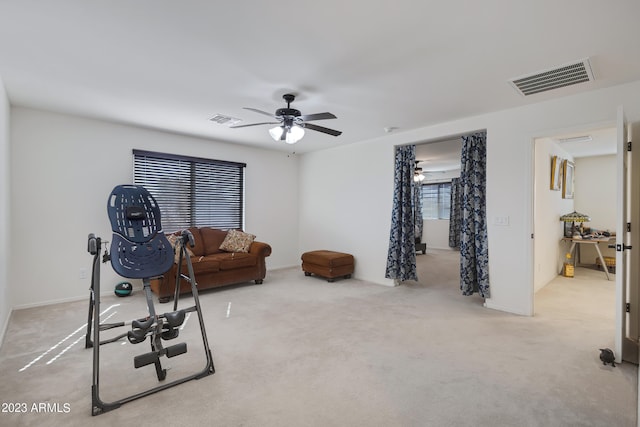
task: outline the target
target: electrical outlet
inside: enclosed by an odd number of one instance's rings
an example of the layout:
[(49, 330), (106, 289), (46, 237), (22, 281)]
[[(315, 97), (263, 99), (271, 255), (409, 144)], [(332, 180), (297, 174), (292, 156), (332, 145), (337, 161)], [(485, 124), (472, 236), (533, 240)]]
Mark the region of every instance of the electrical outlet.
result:
[(87, 277), (87, 269), (85, 268), (80, 268), (79, 273), (79, 279), (86, 279)]

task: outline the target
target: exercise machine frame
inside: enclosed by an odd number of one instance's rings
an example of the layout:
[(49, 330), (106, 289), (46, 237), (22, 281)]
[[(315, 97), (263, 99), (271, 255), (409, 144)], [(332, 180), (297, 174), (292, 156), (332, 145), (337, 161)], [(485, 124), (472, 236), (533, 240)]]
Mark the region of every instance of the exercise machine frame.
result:
[[(155, 276), (142, 278), (148, 312), (148, 316), (127, 322), (100, 323), (100, 263), (109, 261), (111, 257), (106, 248), (102, 254), (103, 240), (91, 233), (88, 237), (88, 251), (93, 257), (91, 284), (85, 348), (93, 348), (92, 401), (92, 415), (98, 415), (117, 408), (126, 403), (195, 379), (199, 379), (215, 373), (212, 354), (207, 337), (198, 294), (197, 285), (190, 257), (187, 252), (187, 244), (194, 245), (193, 235), (186, 229), (177, 241), (174, 250), (179, 250), (179, 259), (174, 298), (173, 311), (162, 314), (156, 314), (150, 282)], [(162, 341), (176, 338), (179, 332), (178, 327), (184, 322), (185, 314), (192, 312), (197, 313), (206, 360), (205, 368), (193, 374), (111, 402), (105, 402), (100, 397), (100, 345), (111, 343), (126, 337), (133, 344), (143, 343), (150, 336), (151, 352), (134, 357), (134, 367), (138, 368), (147, 365), (154, 364), (158, 381), (165, 381), (167, 369), (163, 369), (160, 360), (160, 356), (174, 357), (187, 352), (186, 342), (166, 347), (162, 345)], [(181, 278), (190, 283), (195, 305), (178, 310)], [(125, 333), (103, 340), (99, 337), (102, 331), (130, 325), (131, 329)], [(188, 276), (180, 272), (184, 260), (187, 267)]]
[[(130, 322), (100, 323), (100, 256), (102, 243), (101, 238), (90, 234), (88, 241), (88, 250), (93, 256), (93, 270), (91, 283), (89, 311), (85, 348), (93, 348), (92, 405), (92, 415), (98, 415), (111, 410), (119, 408), (121, 405), (191, 380), (198, 379), (215, 373), (212, 354), (208, 342), (197, 291), (197, 287), (190, 258), (186, 252), (185, 239), (189, 239), (189, 235), (183, 235), (180, 240), (180, 261), (176, 283), (176, 288), (173, 308), (176, 313), (179, 299), (179, 278), (187, 279), (191, 284), (195, 305), (182, 310), (197, 313), (201, 330), (206, 359), (206, 365), (203, 370), (193, 374), (111, 402), (106, 402), (101, 399), (99, 390), (100, 378), (100, 346), (106, 344), (117, 341), (129, 335), (127, 332), (105, 340), (100, 340), (100, 332), (107, 330), (130, 325), (139, 322), (149, 321), (147, 319), (138, 319)], [(155, 352), (162, 351), (157, 349), (160, 336), (158, 326), (162, 325), (162, 319), (166, 319), (166, 314), (156, 316), (152, 301), (149, 307), (149, 319), (155, 318), (153, 330), (152, 348), (156, 348)], [(159, 359), (152, 361), (156, 366), (156, 371), (159, 382), (166, 378), (166, 370), (162, 369)], [(144, 278), (143, 283), (143, 288), (147, 297), (147, 303), (151, 297), (150, 278)], [(189, 272), (188, 277), (180, 273), (180, 267), (184, 258)], [(182, 353), (172, 354), (169, 347), (164, 349), (168, 358)], [(143, 360), (134, 364), (146, 362)], [(183, 350), (179, 347), (176, 352)], [(93, 339), (90, 338), (93, 330)]]

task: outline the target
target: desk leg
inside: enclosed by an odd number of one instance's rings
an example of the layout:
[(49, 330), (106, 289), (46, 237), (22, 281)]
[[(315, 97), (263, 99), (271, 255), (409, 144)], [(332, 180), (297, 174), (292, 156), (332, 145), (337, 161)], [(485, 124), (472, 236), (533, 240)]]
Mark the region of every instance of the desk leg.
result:
[(576, 259), (577, 251), (579, 250), (576, 246), (576, 242), (572, 242), (572, 243), (569, 250), (569, 254), (571, 254), (572, 258), (572, 262), (575, 268), (578, 265)]
[(608, 267), (605, 262), (602, 254), (597, 243), (595, 245), (596, 251), (597, 249), (598, 256), (607, 278), (607, 280), (611, 280), (610, 277), (608, 270)]
[[(572, 258), (572, 263), (575, 269), (576, 265), (576, 261), (574, 253), (574, 249), (576, 249), (576, 242), (572, 242), (569, 249), (568, 253), (571, 254)], [(561, 269), (559, 274), (561, 275), (563, 274), (564, 266), (564, 262), (566, 262), (566, 257), (564, 261), (563, 261)]]

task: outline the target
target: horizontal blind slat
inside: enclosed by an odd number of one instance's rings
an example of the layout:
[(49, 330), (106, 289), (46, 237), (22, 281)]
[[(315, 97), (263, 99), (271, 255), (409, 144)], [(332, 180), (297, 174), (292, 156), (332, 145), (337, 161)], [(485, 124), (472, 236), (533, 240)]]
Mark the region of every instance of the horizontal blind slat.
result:
[(244, 205), (244, 170), (245, 164), (134, 150), (134, 183), (145, 187), (156, 199), (161, 211), (161, 221), (165, 231), (175, 231), (194, 226), (207, 226), (226, 229), (243, 227)]

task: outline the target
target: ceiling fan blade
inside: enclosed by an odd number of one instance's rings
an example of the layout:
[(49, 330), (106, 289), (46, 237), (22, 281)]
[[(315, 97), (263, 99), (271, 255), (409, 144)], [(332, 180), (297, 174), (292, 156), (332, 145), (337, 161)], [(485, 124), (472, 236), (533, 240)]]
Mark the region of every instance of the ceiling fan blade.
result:
[(280, 124), (280, 122), (262, 122), (260, 123), (256, 123), (241, 125), (230, 126), (229, 128), (240, 128), (254, 126), (262, 125), (275, 124)]
[(257, 109), (249, 107), (242, 107), (245, 109), (261, 114), (266, 115), (273, 118), (274, 117), (276, 117), (271, 113), (270, 113)]
[(332, 129), (308, 123), (304, 123), (305, 128), (313, 130), (324, 133), (334, 136), (338, 136), (342, 134), (342, 133), (343, 132)]
[(300, 116), (302, 120), (307, 121), (320, 120), (329, 119), (333, 119), (337, 118), (334, 114), (327, 112), (323, 112), (325, 113), (320, 113), (305, 115)]

